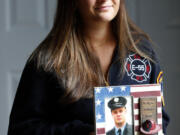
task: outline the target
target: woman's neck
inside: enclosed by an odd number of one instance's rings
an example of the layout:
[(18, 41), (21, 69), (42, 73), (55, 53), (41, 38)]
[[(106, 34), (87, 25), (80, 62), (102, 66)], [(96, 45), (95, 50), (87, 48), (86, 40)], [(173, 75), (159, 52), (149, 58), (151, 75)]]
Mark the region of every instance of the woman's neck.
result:
[(110, 22), (88, 22), (90, 23), (85, 23), (83, 29), (83, 33), (85, 37), (86, 42), (93, 48), (95, 49), (100, 47), (100, 48), (109, 44), (115, 40), (114, 37), (111, 26)]
[(114, 50), (116, 45), (116, 41), (112, 31), (111, 24), (109, 23), (89, 23), (87, 24), (86, 24), (83, 30), (83, 33), (85, 37), (86, 42), (88, 47), (91, 51), (93, 53), (98, 57), (101, 67), (102, 71), (105, 77), (106, 75), (107, 77), (107, 72), (111, 62)]

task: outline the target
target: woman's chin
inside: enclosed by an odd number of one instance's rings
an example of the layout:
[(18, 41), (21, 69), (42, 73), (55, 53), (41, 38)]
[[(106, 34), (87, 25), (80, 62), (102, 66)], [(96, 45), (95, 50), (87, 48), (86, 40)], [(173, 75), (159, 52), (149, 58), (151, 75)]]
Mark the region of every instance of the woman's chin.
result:
[(99, 21), (106, 22), (110, 22), (114, 19), (114, 15), (113, 17), (108, 15), (100, 15), (102, 16), (98, 16), (97, 18)]

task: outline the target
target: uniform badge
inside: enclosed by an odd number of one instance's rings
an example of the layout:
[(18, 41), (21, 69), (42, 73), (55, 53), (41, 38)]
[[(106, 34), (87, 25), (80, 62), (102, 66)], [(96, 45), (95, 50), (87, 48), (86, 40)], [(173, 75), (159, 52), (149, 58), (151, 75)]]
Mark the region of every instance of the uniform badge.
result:
[(119, 102), (119, 98), (114, 98), (114, 102)]
[(131, 77), (131, 79), (136, 81), (139, 82), (148, 81), (146, 80), (150, 77), (151, 69), (151, 65), (149, 61), (150, 60), (146, 60), (148, 59), (142, 57), (137, 54), (131, 54), (133, 55), (128, 55), (130, 56), (126, 59), (125, 68), (125, 69), (127, 73), (127, 75)]

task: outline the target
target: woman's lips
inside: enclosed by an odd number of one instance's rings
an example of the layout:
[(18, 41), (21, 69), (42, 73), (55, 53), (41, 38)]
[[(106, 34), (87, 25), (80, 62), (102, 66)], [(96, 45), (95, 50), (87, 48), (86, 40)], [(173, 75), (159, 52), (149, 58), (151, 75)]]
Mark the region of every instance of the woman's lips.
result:
[(102, 6), (94, 8), (97, 10), (104, 11), (111, 9), (109, 8), (112, 8), (111, 4), (110, 6)]

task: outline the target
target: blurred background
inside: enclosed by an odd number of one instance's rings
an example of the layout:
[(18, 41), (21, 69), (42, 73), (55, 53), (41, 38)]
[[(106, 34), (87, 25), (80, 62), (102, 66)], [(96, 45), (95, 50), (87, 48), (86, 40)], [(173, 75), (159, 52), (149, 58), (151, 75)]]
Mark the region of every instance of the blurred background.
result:
[[(53, 21), (56, 4), (56, 0), (0, 0), (0, 135), (7, 135), (7, 131), (10, 111), (11, 109), (14, 97), (19, 80), (26, 61), (30, 54), (45, 37), (51, 28)], [(150, 35), (153, 40), (157, 45), (157, 53), (161, 62), (161, 66), (164, 72), (164, 92), (166, 106), (164, 107), (172, 119), (168, 127), (167, 132), (168, 135), (178, 135), (179, 133), (180, 110), (179, 103), (180, 93), (179, 89), (180, 79), (180, 9), (180, 0), (126, 0), (129, 13), (132, 18), (136, 23), (139, 26), (146, 32)]]

